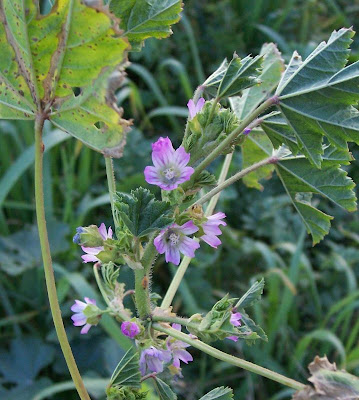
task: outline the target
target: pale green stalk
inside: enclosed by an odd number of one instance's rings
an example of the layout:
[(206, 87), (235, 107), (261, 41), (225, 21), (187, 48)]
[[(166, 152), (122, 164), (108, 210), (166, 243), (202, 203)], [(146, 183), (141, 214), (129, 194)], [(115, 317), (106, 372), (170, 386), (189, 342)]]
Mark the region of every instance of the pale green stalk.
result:
[[(185, 256), (182, 260), (173, 278), (165, 296), (160, 307), (165, 309), (170, 306), (181, 282), (183, 278), (192, 259), (192, 258)], [(228, 173), (229, 168), (233, 155), (233, 153), (226, 155), (225, 159), (218, 181), (219, 184), (223, 183)], [(208, 216), (212, 215), (220, 195), (218, 192), (218, 195), (212, 197), (211, 201), (209, 205), (206, 210), (205, 214), (208, 218)], [(199, 241), (198, 238), (194, 240)]]
[(248, 174), (266, 165), (276, 163), (278, 160), (278, 158), (274, 156), (271, 156), (252, 165), (240, 171), (234, 175), (223, 182), (219, 184), (213, 189), (195, 202), (191, 205), (200, 205), (205, 203), (216, 195), (217, 195), (223, 190)]
[(105, 161), (107, 178), (109, 191), (111, 207), (113, 219), (115, 227), (116, 229), (116, 216), (114, 202), (114, 197), (116, 193), (116, 186), (114, 170), (113, 165), (113, 161), (111, 157), (105, 157)]
[(156, 323), (151, 326), (156, 330), (165, 333), (176, 339), (184, 342), (196, 348), (213, 357), (230, 364), (239, 367), (267, 378), (286, 386), (290, 387), (296, 390), (301, 390), (305, 388), (304, 384), (255, 364), (223, 352), (197, 339), (192, 339), (190, 336), (172, 328), (166, 328), (159, 324)]
[(65, 330), (58, 301), (56, 286), (48, 237), (45, 215), (43, 184), (43, 153), (44, 149), (42, 139), (42, 135), (44, 119), (42, 114), (36, 116), (35, 125), (35, 195), (37, 222), (41, 249), (45, 275), (46, 284), (51, 311), (53, 320), (60, 345), (68, 368), (76, 388), (81, 400), (91, 400), (84, 385), (83, 381), (76, 364)]

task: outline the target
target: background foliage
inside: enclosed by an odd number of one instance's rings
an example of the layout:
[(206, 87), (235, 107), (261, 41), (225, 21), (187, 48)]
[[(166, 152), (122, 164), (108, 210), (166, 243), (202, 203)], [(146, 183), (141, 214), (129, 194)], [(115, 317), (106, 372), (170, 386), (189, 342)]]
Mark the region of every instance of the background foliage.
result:
[[(305, 382), (308, 375), (306, 366), (316, 352), (359, 376), (359, 288), (359, 218), (321, 200), (321, 210), (335, 217), (331, 234), (314, 248), (289, 200), (283, 192), (277, 177), (263, 182), (263, 192), (237, 184), (223, 192), (218, 208), (225, 212), (229, 223), (222, 236), (224, 245), (216, 251), (203, 247), (190, 268), (175, 300), (176, 311), (189, 314), (208, 309), (228, 291), (233, 298), (243, 293), (251, 282), (265, 276), (266, 286), (262, 302), (254, 305), (255, 318), (268, 334), (269, 341), (252, 347), (226, 341), (216, 344), (227, 351)], [(334, 29), (354, 24), (359, 16), (359, 6), (348, 0), (324, 0), (252, 1), (250, 8), (245, 0), (198, 1), (188, 0), (181, 23), (173, 27), (174, 35), (168, 40), (148, 40), (141, 53), (132, 53), (128, 76), (117, 94), (118, 104), (125, 108), (124, 118), (134, 118), (134, 128), (129, 135), (124, 157), (115, 162), (119, 190), (125, 192), (144, 184), (143, 169), (150, 161), (150, 144), (155, 137), (168, 135), (178, 145), (187, 113), (186, 104), (196, 86), (236, 49), (240, 56), (259, 53), (263, 41), (275, 41), (287, 63), (292, 52), (296, 50), (304, 57)], [(56, 338), (48, 307), (36, 229), (34, 225), (33, 162), (33, 134), (30, 123), (0, 121), (0, 176), (0, 399), (76, 399)], [(67, 329), (79, 366), (93, 398), (102, 399), (104, 387), (127, 345), (116, 324), (104, 317), (100, 328), (94, 329), (84, 338), (70, 321), (70, 305), (75, 297), (97, 297), (91, 268), (80, 262), (80, 249), (70, 241), (75, 228), (83, 224), (111, 222), (103, 157), (58, 130), (46, 127), (45, 190), (47, 214), (61, 306)], [(192, 349), (195, 362), (184, 369), (184, 378), (175, 384), (180, 399), (196, 400), (215, 386), (230, 385), (234, 390), (236, 399), (287, 399), (292, 391), (269, 381), (212, 359)], [(173, 272), (165, 262), (157, 264), (154, 292), (163, 294)], [(359, 59), (359, 37), (352, 44), (350, 63)], [(347, 168), (354, 181), (359, 184), (358, 161)], [(131, 275), (124, 270), (119, 277), (131, 287)], [(231, 168), (238, 169), (242, 162), (238, 153)], [(351, 150), (355, 158), (359, 157), (358, 146), (352, 145)], [(43, 12), (48, 12), (49, 0), (43, 2)]]

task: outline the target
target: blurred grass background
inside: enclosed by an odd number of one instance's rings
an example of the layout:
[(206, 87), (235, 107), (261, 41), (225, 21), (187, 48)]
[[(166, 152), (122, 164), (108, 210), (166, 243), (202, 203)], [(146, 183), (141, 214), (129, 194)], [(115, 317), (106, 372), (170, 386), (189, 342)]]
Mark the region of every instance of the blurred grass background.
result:
[[(324, 355), (352, 373), (359, 375), (359, 221), (358, 214), (348, 214), (321, 200), (321, 208), (335, 217), (330, 235), (320, 244), (314, 247), (275, 175), (260, 192), (238, 183), (223, 193), (217, 208), (226, 213), (228, 225), (223, 231), (223, 245), (216, 251), (203, 246), (192, 263), (174, 303), (176, 312), (188, 315), (209, 309), (215, 301), (228, 292), (233, 296), (240, 296), (255, 279), (265, 276), (266, 286), (263, 300), (252, 312), (269, 337), (269, 341), (252, 347), (227, 341), (215, 344), (224, 350), (304, 382), (308, 376), (306, 366), (317, 354)], [(241, 56), (258, 53), (263, 42), (276, 42), (286, 61), (295, 49), (305, 57), (336, 28), (354, 25), (359, 17), (359, 2), (346, 0), (270, 0), (224, 0), (218, 1), (188, 0), (180, 23), (173, 27), (174, 34), (167, 40), (148, 40), (142, 52), (131, 54), (127, 77), (117, 96), (127, 118), (133, 118), (134, 123), (123, 158), (115, 161), (118, 190), (125, 192), (144, 184), (143, 169), (150, 161), (150, 143), (159, 136), (169, 136), (176, 144), (180, 142), (187, 113), (186, 104), (197, 85), (235, 50)], [(76, 399), (56, 338), (47, 301), (34, 215), (32, 126), (28, 122), (0, 122), (0, 398), (7, 400)], [(60, 301), (67, 330), (79, 366), (94, 399), (102, 399), (104, 385), (127, 346), (115, 322), (105, 319), (85, 337), (79, 336), (79, 329), (71, 326), (70, 307), (74, 298), (97, 297), (91, 266), (81, 263), (79, 248), (73, 244), (71, 239), (77, 225), (111, 223), (103, 158), (60, 131), (46, 125), (45, 186), (46, 209)], [(183, 369), (184, 379), (174, 383), (180, 399), (195, 400), (217, 385), (230, 385), (235, 391), (235, 399), (290, 399), (291, 391), (275, 383), (217, 361), (192, 349), (195, 362)], [(174, 271), (160, 259), (154, 271), (154, 291), (163, 295)], [(359, 40), (354, 38), (350, 61), (359, 60)], [(359, 182), (358, 162), (354, 161), (348, 170), (355, 182)], [(130, 288), (132, 284), (130, 271), (122, 270), (120, 277)], [(232, 166), (233, 171), (241, 166), (241, 155), (237, 153)], [(50, 0), (42, 3), (43, 12), (48, 12)], [(352, 146), (353, 157), (359, 158), (359, 148)], [(213, 173), (221, 167), (219, 162), (213, 166)]]

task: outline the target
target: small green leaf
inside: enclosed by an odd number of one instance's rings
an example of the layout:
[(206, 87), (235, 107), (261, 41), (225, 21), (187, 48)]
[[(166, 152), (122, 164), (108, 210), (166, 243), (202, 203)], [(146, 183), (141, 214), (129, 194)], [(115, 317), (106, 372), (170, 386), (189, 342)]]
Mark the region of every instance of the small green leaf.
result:
[(246, 308), (256, 302), (260, 300), (262, 295), (265, 282), (263, 278), (261, 280), (254, 283), (250, 288), (240, 299), (237, 303), (235, 307), (236, 308)]
[(133, 347), (131, 347), (122, 358), (112, 374), (110, 382), (110, 386), (125, 386), (133, 388), (140, 388), (141, 375), (139, 369), (139, 355), (137, 350)]
[(160, 400), (177, 400), (177, 396), (165, 382), (160, 379), (156, 377), (154, 381), (155, 388), (159, 396)]
[(225, 96), (229, 97), (240, 93), (244, 90), (261, 82), (258, 78), (263, 58), (262, 56), (257, 56), (254, 58), (248, 56), (241, 60), (235, 53), (225, 72), (223, 77), (219, 85), (217, 93), (217, 97), (221, 98)]
[(279, 97), (279, 108), (291, 128), (301, 150), (308, 158), (312, 164), (319, 168), (322, 162), (323, 146), (323, 137), (327, 138), (332, 145), (343, 150), (347, 149), (347, 142), (354, 142), (359, 143), (359, 112), (354, 106), (359, 102), (359, 61), (344, 68), (349, 54), (348, 48), (355, 33), (351, 29), (343, 29), (333, 32), (327, 43), (323, 42), (303, 61), (297, 53), (294, 54), (283, 76), (276, 93)]
[[(256, 143), (261, 142), (261, 148), (255, 143), (251, 140), (245, 140), (241, 147), (242, 149), (242, 169), (246, 168), (268, 157), (268, 153), (271, 153), (272, 145), (268, 137), (262, 134), (258, 134), (253, 131), (249, 134), (253, 137), (256, 137)], [(263, 186), (259, 182), (259, 180), (264, 179), (268, 179), (272, 176), (272, 172), (274, 169), (274, 164), (269, 164), (265, 166), (254, 171), (249, 174), (245, 175), (243, 179), (243, 183), (248, 187), (263, 190)], [(263, 147), (269, 150), (267, 152), (262, 149)]]
[(233, 398), (233, 391), (230, 387), (219, 387), (212, 390), (208, 393), (200, 398), (199, 400), (232, 400)]
[(182, 8), (182, 4), (181, 0), (154, 0), (150, 1), (146, 0), (112, 0), (110, 3), (110, 9), (121, 21), (120, 26), (124, 31), (123, 35), (128, 38), (132, 47), (132, 51), (140, 51), (145, 39), (152, 37), (160, 39), (169, 36), (172, 32), (171, 25), (179, 21)]
[(274, 43), (268, 43), (263, 45), (260, 53), (263, 57), (263, 66), (262, 71), (258, 78), (261, 82), (260, 85), (256, 85), (243, 91), (242, 96), (231, 97), (229, 100), (231, 105), (231, 107), (239, 119), (242, 120), (263, 102), (276, 87), (281, 77), (281, 75), (284, 70), (284, 62), (278, 49)]
[(148, 190), (141, 187), (133, 191), (132, 190), (130, 195), (126, 194), (119, 195), (115, 205), (120, 216), (124, 223), (133, 235), (137, 237), (143, 237), (156, 230), (165, 228), (173, 222), (173, 218), (168, 215), (171, 208), (170, 204), (156, 200), (153, 194)]

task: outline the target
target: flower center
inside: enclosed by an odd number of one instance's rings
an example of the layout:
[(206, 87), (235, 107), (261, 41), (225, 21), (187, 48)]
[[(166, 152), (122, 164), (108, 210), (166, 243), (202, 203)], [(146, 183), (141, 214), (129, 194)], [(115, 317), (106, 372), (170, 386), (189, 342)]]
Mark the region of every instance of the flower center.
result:
[(170, 167), (168, 168), (163, 171), (163, 175), (164, 175), (166, 179), (171, 180), (176, 176), (176, 172), (175, 172), (174, 168)]
[(180, 239), (180, 235), (176, 233), (175, 234), (174, 232), (169, 235), (169, 239), (172, 245), (176, 245), (178, 244)]

